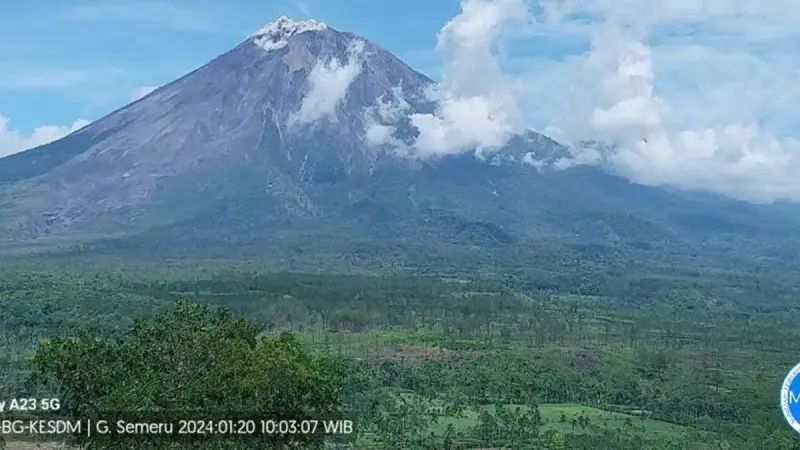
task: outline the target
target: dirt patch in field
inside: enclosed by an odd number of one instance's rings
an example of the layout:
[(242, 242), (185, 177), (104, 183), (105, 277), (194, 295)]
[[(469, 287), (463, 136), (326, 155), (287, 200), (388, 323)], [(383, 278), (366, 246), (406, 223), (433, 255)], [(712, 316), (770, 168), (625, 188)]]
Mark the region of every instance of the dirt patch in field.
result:
[(370, 349), (367, 355), (370, 359), (414, 362), (419, 361), (432, 361), (455, 362), (471, 360), (477, 357), (480, 352), (474, 351), (459, 351), (436, 347), (414, 346), (394, 346), (390, 347), (381, 347)]

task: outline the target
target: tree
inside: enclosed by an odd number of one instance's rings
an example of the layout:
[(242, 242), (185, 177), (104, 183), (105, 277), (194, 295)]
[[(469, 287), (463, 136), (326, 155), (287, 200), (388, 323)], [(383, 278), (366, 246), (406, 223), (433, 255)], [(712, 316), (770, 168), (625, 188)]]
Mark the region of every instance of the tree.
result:
[(369, 415), (370, 425), (374, 426), (381, 441), (387, 448), (409, 448), (418, 436), (423, 433), (426, 427), (436, 423), (437, 417), (428, 401), (420, 397), (397, 395), (389, 392), (385, 392), (375, 399), (374, 410)]
[[(226, 310), (213, 310), (208, 306), (183, 301), (172, 309), (155, 316), (137, 319), (132, 329), (116, 342), (105, 339), (97, 331), (85, 330), (75, 338), (55, 339), (40, 345), (34, 359), (34, 376), (40, 381), (55, 382), (65, 405), (64, 412), (70, 419), (164, 421), (176, 424), (179, 419), (237, 420), (282, 419), (292, 420), (315, 419), (334, 419), (341, 416), (344, 369), (338, 362), (310, 356), (291, 334), (285, 333), (274, 339), (258, 338), (259, 330)], [(205, 448), (281, 448), (301, 444), (306, 448), (321, 448), (325, 436), (318, 434), (289, 434), (279, 438), (237, 439), (213, 437)], [(77, 443), (98, 449), (141, 448), (142, 440), (147, 440), (147, 448), (159, 449), (196, 448), (196, 442), (176, 443), (175, 436), (137, 437), (123, 445), (120, 436), (94, 434), (90, 437), (84, 434), (76, 437)]]
[(568, 448), (566, 440), (563, 434), (556, 432), (550, 432), (545, 439), (545, 445), (544, 445), (547, 450), (567, 450)]
[(479, 439), (486, 444), (490, 444), (498, 437), (499, 431), (499, 425), (496, 418), (491, 413), (486, 410), (483, 410), (478, 417), (478, 422), (475, 435)]

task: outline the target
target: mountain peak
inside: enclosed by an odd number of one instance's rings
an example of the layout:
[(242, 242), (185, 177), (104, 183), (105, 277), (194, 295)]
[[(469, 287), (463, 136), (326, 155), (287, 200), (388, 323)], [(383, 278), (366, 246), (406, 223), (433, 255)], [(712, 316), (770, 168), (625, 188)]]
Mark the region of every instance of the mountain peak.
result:
[(251, 35), (255, 44), (267, 51), (277, 50), (286, 46), (291, 37), (302, 33), (314, 31), (324, 31), (328, 28), (327, 24), (312, 19), (300, 21), (294, 20), (284, 15), (273, 21), (268, 23)]

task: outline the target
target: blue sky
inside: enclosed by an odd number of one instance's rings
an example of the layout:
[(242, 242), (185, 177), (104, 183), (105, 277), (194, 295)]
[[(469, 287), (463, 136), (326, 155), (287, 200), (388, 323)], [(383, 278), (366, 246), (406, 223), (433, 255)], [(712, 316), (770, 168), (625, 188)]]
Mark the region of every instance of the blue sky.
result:
[[(128, 102), (136, 88), (157, 85), (170, 81), (199, 66), (236, 45), (265, 23), (283, 14), (299, 19), (313, 17), (338, 28), (356, 32), (385, 46), (422, 70), (435, 71), (435, 59), (431, 49), (436, 45), (436, 33), (444, 22), (459, 11), (459, 2), (450, 0), (428, 1), (376, 2), (368, 0), (324, 1), (275, 0), (199, 1), (171, 0), (85, 1), (38, 0), (34, 2), (0, 2), (0, 114), (10, 119), (9, 126), (26, 133), (43, 124), (68, 124), (79, 118), (93, 120)], [(397, 24), (397, 17), (403, 17), (407, 25)]]
[[(0, 157), (56, 139), (126, 104), (149, 89), (175, 79), (238, 44), (265, 23), (284, 14), (296, 19), (314, 18), (339, 29), (355, 32), (389, 49), (413, 67), (439, 80), (434, 96), (441, 108), (432, 117), (417, 117), (427, 153), (454, 153), (470, 148), (495, 146), (523, 128), (534, 128), (569, 144), (597, 138), (616, 145), (610, 162), (618, 172), (639, 183), (705, 189), (753, 201), (800, 200), (800, 115), (796, 109), (800, 102), (800, 3), (795, 0), (624, 0), (239, 0), (232, 2), (213, 0), (40, 0), (29, 2), (0, 2)], [(576, 145), (574, 158), (559, 163), (559, 167), (597, 163), (596, 152)]]

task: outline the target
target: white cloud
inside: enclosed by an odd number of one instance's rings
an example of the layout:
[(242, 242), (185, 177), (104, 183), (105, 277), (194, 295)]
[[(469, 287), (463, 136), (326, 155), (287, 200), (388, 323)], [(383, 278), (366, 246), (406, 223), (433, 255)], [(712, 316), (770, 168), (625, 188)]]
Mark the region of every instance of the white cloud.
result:
[(401, 86), (395, 86), (387, 96), (385, 95), (378, 99), (378, 104), (372, 107), (367, 108), (364, 113), (365, 133), (364, 137), (367, 144), (373, 147), (380, 147), (387, 146), (392, 150), (405, 154), (408, 150), (407, 145), (395, 137), (396, 130), (395, 124), (407, 116), (411, 109), (410, 105), (406, 100), (406, 96)]
[[(616, 145), (608, 161), (615, 170), (636, 182), (653, 185), (672, 185), (713, 191), (745, 200), (764, 202), (780, 199), (800, 200), (800, 143), (792, 137), (780, 137), (781, 121), (773, 121), (768, 132), (761, 123), (768, 122), (762, 102), (755, 100), (767, 90), (779, 100), (781, 93), (772, 89), (789, 88), (787, 93), (797, 90), (792, 83), (769, 87), (735, 77), (691, 99), (690, 94), (663, 88), (657, 95), (658, 78), (654, 67), (660, 50), (661, 61), (677, 55), (663, 52), (663, 47), (655, 49), (636, 38), (636, 27), (627, 27), (611, 20), (595, 29), (591, 49), (582, 59), (581, 74), (571, 76), (574, 81), (586, 76), (582, 88), (573, 93), (584, 98), (582, 102), (574, 102), (565, 111), (569, 119), (560, 120), (557, 125), (573, 140), (599, 138)], [(702, 56), (708, 58), (705, 64), (719, 63), (720, 53), (729, 61), (752, 62), (751, 58), (706, 48), (696, 49), (687, 57), (696, 60)], [(727, 74), (739, 69), (742, 77), (747, 76), (740, 63), (732, 67), (715, 69)], [(691, 66), (686, 64), (684, 75), (703, 77)], [(674, 104), (670, 100), (671, 95), (680, 100)]]
[[(557, 168), (603, 163), (638, 183), (705, 189), (752, 201), (800, 198), (800, 147), (799, 82), (800, 3), (792, 0), (679, 0), (658, 3), (647, 0), (464, 0), (461, 13), (445, 25), (440, 34), (438, 50), (443, 62), (443, 77), (430, 93), (439, 106), (434, 114), (411, 116), (420, 133), (413, 150), (419, 156), (455, 153), (499, 146), (522, 127), (546, 130), (565, 142), (600, 139), (612, 144), (601, 152), (576, 146), (574, 158), (553, 164)], [(372, 140), (386, 144), (392, 135), (385, 122), (370, 123)], [(525, 162), (539, 165), (532, 155)]]
[(146, 96), (151, 93), (159, 87), (157, 86), (142, 86), (134, 89), (131, 93), (130, 97), (132, 101), (136, 101)]
[[(609, 76), (599, 79), (598, 88), (605, 96), (606, 104), (599, 105), (593, 109), (590, 120), (592, 128), (602, 134), (621, 130), (645, 133), (662, 125), (663, 101), (653, 95), (653, 67), (649, 49), (638, 42), (628, 42), (618, 39), (612, 30), (609, 36), (597, 36), (592, 45), (595, 50), (599, 48), (613, 48), (612, 52), (602, 51), (592, 51), (587, 62), (597, 72), (610, 74)], [(616, 137), (611, 135), (612, 140)]]
[(18, 130), (8, 128), (9, 121), (5, 116), (0, 116), (0, 158), (24, 151), (33, 148), (55, 141), (84, 127), (90, 123), (86, 120), (76, 120), (73, 124), (68, 126), (46, 125), (40, 126), (34, 129), (30, 135), (26, 135)]
[(439, 35), (437, 49), (444, 62), (442, 78), (428, 93), (429, 100), (435, 101), (438, 106), (434, 114), (412, 114), (411, 123), (420, 133), (412, 149), (420, 156), (444, 155), (463, 152), (471, 149), (484, 150), (502, 146), (510, 136), (524, 129), (522, 112), (516, 100), (518, 90), (515, 81), (502, 72), (496, 51), (496, 45), (508, 35), (509, 28), (526, 21), (528, 8), (524, 0), (467, 0), (462, 2), (462, 12), (445, 25)]
[(365, 42), (357, 39), (349, 48), (347, 54), (347, 61), (343, 64), (335, 59), (317, 64), (308, 76), (309, 91), (303, 99), (300, 109), (289, 117), (288, 124), (293, 125), (308, 124), (327, 117), (333, 117), (334, 121), (336, 108), (346, 97), (349, 87), (362, 70), (361, 54), (364, 49)]
[(368, 121), (366, 127), (365, 138), (367, 143), (372, 146), (390, 145), (399, 146), (400, 144), (395, 140), (393, 136), (395, 129), (393, 126), (377, 123), (373, 121)]
[[(433, 113), (410, 113), (402, 91), (395, 91), (390, 99), (380, 99), (378, 107), (366, 110), (365, 143), (374, 146), (388, 146), (401, 154), (421, 158), (433, 157), (475, 150), (480, 153), (500, 147), (512, 136), (524, 130), (523, 112), (517, 101), (520, 91), (517, 81), (503, 72), (497, 50), (498, 44), (511, 35), (517, 25), (524, 24), (531, 19), (525, 0), (466, 0), (461, 3), (462, 11), (441, 29), (436, 50), (443, 63), (441, 80), (425, 92), (426, 98), (437, 106)], [(397, 122), (405, 116), (418, 133), (413, 143), (407, 144), (395, 138)], [(386, 114), (386, 110), (392, 110), (392, 114)]]

